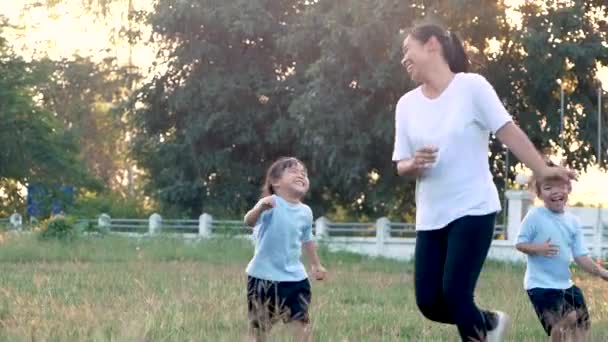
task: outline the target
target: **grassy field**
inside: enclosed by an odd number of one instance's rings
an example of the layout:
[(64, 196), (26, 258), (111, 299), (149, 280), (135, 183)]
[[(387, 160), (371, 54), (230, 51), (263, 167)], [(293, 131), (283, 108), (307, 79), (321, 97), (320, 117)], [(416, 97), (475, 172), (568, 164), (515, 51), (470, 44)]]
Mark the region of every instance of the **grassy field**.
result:
[[(11, 236), (3, 234), (0, 244), (0, 341), (242, 341), (247, 329), (244, 269), (251, 255), (251, 245), (246, 241), (230, 239), (190, 243), (167, 239), (135, 241), (114, 237), (81, 239), (73, 243), (43, 242), (29, 236)], [(366, 258), (350, 254), (333, 254), (321, 251), (322, 259), (331, 273), (327, 281), (313, 283), (313, 300), (312, 313), (315, 341), (457, 341), (455, 328), (430, 322), (420, 315), (415, 304), (411, 264), (379, 259)], [(520, 265), (488, 263), (482, 275), (477, 292), (477, 302), (483, 307), (503, 309), (513, 316), (515, 323), (509, 341), (542, 341), (546, 338), (521, 287), (524, 268)], [(576, 281), (586, 294), (593, 322), (592, 341), (608, 341), (608, 283), (582, 276), (576, 271)], [(273, 333), (273, 341), (288, 340), (286, 328), (279, 326)]]

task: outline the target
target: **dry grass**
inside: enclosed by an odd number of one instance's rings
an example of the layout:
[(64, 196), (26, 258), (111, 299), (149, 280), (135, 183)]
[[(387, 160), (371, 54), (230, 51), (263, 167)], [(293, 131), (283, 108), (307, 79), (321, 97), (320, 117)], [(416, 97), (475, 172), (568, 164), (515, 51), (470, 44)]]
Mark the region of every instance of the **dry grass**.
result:
[[(241, 341), (247, 330), (244, 269), (251, 252), (251, 246), (241, 240), (214, 240), (191, 244), (170, 240), (137, 241), (114, 238), (80, 240), (72, 244), (41, 242), (30, 237), (5, 237), (0, 245), (0, 340), (9, 341)], [(332, 273), (326, 282), (313, 282), (313, 299), (312, 314), (315, 339), (320, 341), (457, 341), (455, 328), (430, 322), (420, 315), (415, 305), (411, 264), (367, 258), (348, 254), (331, 254), (323, 252), (322, 257)], [(523, 269), (521, 265), (488, 263), (478, 286), (478, 303), (483, 307), (503, 309), (513, 316), (516, 324), (509, 337), (509, 341), (543, 341), (547, 340), (522, 287)], [(608, 284), (576, 272), (577, 283), (585, 292), (592, 318), (592, 341), (608, 341)], [(287, 330), (280, 326), (272, 333), (275, 341), (287, 340)]]

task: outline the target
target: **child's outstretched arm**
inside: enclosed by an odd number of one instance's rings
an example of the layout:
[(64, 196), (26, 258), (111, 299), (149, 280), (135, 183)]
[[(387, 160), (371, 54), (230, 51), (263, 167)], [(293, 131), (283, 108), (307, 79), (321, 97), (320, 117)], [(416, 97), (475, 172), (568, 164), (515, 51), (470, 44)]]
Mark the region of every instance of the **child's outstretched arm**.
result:
[(308, 259), (310, 264), (313, 277), (317, 280), (323, 280), (325, 277), (327, 272), (325, 268), (321, 264), (320, 259), (316, 251), (317, 250), (316, 243), (312, 240), (307, 242), (303, 243), (303, 248)]
[(604, 280), (608, 281), (608, 270), (607, 270), (593, 261), (591, 257), (586, 255), (584, 256), (579, 256), (574, 258), (576, 263), (587, 272), (593, 275), (601, 277)]
[(592, 258), (589, 255), (589, 251), (585, 245), (582, 230), (579, 223), (576, 231), (574, 240), (571, 247), (572, 249), (572, 254), (576, 263), (582, 267), (585, 271), (596, 276), (598, 276), (605, 280), (608, 280), (608, 271), (598, 264), (594, 262)]
[(273, 208), (276, 205), (272, 196), (268, 196), (259, 200), (256, 204), (252, 209), (248, 211), (244, 217), (244, 222), (247, 226), (252, 227), (255, 225), (259, 217), (265, 210)]

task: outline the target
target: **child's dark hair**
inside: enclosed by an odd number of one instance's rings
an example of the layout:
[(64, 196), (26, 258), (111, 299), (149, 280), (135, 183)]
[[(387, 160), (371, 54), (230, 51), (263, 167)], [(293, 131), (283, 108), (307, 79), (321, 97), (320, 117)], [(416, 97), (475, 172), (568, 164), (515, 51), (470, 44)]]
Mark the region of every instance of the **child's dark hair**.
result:
[(277, 160), (268, 168), (262, 188), (262, 197), (269, 196), (275, 194), (272, 183), (278, 180), (282, 175), (285, 170), (299, 164), (305, 169), (306, 168), (303, 162), (298, 159), (294, 157), (282, 157)]
[(467, 72), (469, 68), (469, 59), (466, 53), (462, 42), (456, 34), (444, 29), (440, 25), (429, 23), (416, 25), (414, 28), (412, 28), (409, 34), (417, 40), (425, 44), (431, 37), (435, 37), (442, 47), (444, 57), (453, 73)]
[[(531, 178), (530, 185), (529, 185), (531, 189), (534, 189), (537, 196), (540, 196), (541, 192), (542, 185), (547, 182), (562, 181), (563, 181), (563, 179), (557, 176), (551, 177), (552, 178), (541, 179), (535, 176)], [(545, 161), (547, 166), (552, 167), (556, 167), (557, 165), (547, 158)]]

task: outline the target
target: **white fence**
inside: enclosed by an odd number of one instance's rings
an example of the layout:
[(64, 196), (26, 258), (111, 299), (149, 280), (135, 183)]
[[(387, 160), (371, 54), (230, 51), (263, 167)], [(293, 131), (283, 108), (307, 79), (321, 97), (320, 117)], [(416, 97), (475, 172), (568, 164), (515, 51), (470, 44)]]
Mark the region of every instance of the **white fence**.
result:
[[(409, 223), (393, 222), (384, 217), (373, 222), (357, 223), (332, 222), (321, 216), (315, 222), (313, 228), (318, 241), (333, 251), (348, 251), (373, 256), (379, 256), (403, 260), (408, 260), (413, 257), (415, 244), (415, 226)], [(197, 239), (218, 236), (229, 236), (250, 237), (251, 229), (245, 226), (241, 220), (215, 220), (210, 214), (202, 214), (198, 220), (187, 220), (164, 219), (158, 214), (153, 214), (147, 219), (118, 219), (102, 214), (99, 218), (90, 220), (80, 220), (79, 224), (86, 224), (118, 234), (130, 236), (147, 237), (165, 235), (188, 239)], [(508, 191), (508, 226), (496, 225), (495, 238), (489, 252), (489, 259), (508, 261), (524, 261), (524, 255), (514, 249), (515, 240), (521, 221), (531, 204), (532, 195), (525, 191)], [(586, 242), (593, 256), (605, 258), (608, 254), (608, 209), (572, 207), (571, 211), (580, 218)], [(5, 224), (11, 224), (18, 229), (22, 219), (14, 214), (9, 221), (5, 219)]]
[[(414, 226), (410, 224), (393, 223), (383, 218), (376, 222), (376, 232), (370, 236), (344, 237), (331, 234), (337, 229), (344, 230), (345, 224), (335, 224), (328, 222), (321, 218), (316, 223), (317, 237), (322, 241), (333, 251), (342, 250), (374, 256), (380, 256), (405, 260), (410, 260), (414, 256), (415, 242)], [(507, 226), (496, 226), (495, 233), (495, 239), (492, 243), (489, 253), (489, 258), (504, 261), (525, 261), (525, 256), (514, 248), (521, 221), (532, 204), (533, 195), (527, 191), (509, 191), (506, 193), (508, 200)], [(608, 209), (598, 208), (574, 207), (568, 209), (580, 219), (586, 244), (592, 256), (604, 258), (608, 255)], [(357, 231), (362, 226), (352, 224), (349, 231)]]

